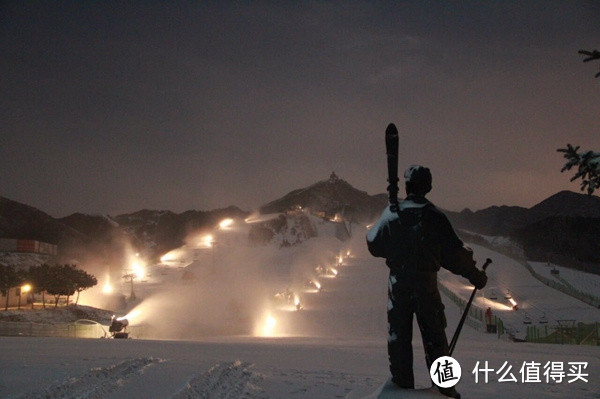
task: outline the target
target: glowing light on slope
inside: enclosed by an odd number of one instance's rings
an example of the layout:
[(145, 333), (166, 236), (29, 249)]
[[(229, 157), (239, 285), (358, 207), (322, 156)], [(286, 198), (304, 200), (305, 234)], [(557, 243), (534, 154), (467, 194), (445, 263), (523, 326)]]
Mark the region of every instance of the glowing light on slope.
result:
[(294, 295), (294, 305), (297, 309), (300, 304), (300, 297), (299, 299), (298, 295)]
[(277, 324), (277, 320), (274, 318), (270, 312), (268, 312), (255, 330), (255, 335), (262, 337), (275, 337), (275, 328)]
[(113, 291), (113, 287), (108, 280), (103, 287), (102, 290), (102, 292), (105, 294), (111, 294)]
[(490, 307), (495, 310), (500, 310), (505, 311), (512, 310), (512, 308), (506, 305), (500, 303), (494, 302), (493, 304), (488, 307)]
[(320, 276), (326, 278), (330, 279), (335, 278), (338, 276), (338, 270), (332, 267), (328, 267), (325, 272), (325, 273), (320, 274)]
[(233, 219), (229, 218), (222, 220), (219, 224), (219, 228), (222, 229), (224, 229), (231, 226), (233, 223), (234, 222)]
[(139, 278), (143, 278), (145, 275), (145, 268), (143, 264), (142, 263), (137, 261), (133, 261), (131, 265), (132, 273), (136, 275)]
[(170, 252), (161, 257), (160, 260), (162, 263), (171, 261), (175, 260), (174, 254), (173, 254)]
[(308, 280), (305, 284), (305, 288), (304, 292), (311, 293), (317, 293), (321, 291), (321, 285), (318, 281), (314, 280)]
[(244, 221), (249, 224), (261, 222), (264, 222), (278, 218), (280, 215), (279, 213), (262, 215), (257, 213), (255, 213), (246, 218)]

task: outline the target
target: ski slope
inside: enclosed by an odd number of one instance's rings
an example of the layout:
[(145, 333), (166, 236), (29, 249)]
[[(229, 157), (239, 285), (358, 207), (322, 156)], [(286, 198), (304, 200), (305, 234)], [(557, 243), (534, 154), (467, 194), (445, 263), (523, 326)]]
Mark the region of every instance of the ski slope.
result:
[[(491, 306), (493, 314), (501, 318), (507, 327), (511, 329), (513, 334), (519, 338), (524, 338), (525, 325), (523, 321), (529, 321), (533, 324), (538, 324), (542, 321), (547, 320), (549, 325), (556, 325), (560, 321), (573, 320), (586, 323), (595, 322), (600, 322), (600, 310), (579, 300), (547, 286), (532, 276), (526, 268), (518, 262), (508, 257), (481, 246), (470, 244), (473, 249), (480, 266), (483, 260), (489, 257), (494, 261), (487, 269), (488, 283), (485, 289), (478, 291), (473, 304), (484, 310)], [(466, 300), (470, 297), (473, 287), (461, 277), (444, 270), (439, 273), (439, 278), (442, 283)], [(515, 311), (506, 296), (510, 296), (518, 304)], [(498, 299), (489, 299), (494, 297)]]
[[(351, 250), (352, 256), (339, 265), (337, 278), (321, 278), (322, 288), (320, 292), (302, 291), (303, 311), (270, 308), (276, 324), (269, 337), (237, 335), (176, 339), (167, 337), (149, 340), (137, 339), (130, 340), (0, 337), (0, 358), (3, 368), (0, 378), (0, 398), (66, 398), (79, 397), (124, 398), (343, 398), (352, 390), (376, 388), (388, 378), (386, 342), (387, 269), (383, 260), (369, 257), (362, 237), (357, 234), (351, 243), (344, 243), (321, 239), (279, 252), (272, 256), (248, 256), (248, 263), (254, 258), (271, 263), (263, 265), (270, 273), (269, 285), (284, 284), (294, 280), (289, 271), (310, 271), (312, 267), (293, 268), (295, 263), (317, 261), (316, 250)], [(600, 391), (600, 347), (517, 343), (464, 326), (454, 354), (463, 368), (463, 376), (457, 388), (465, 398), (565, 398), (597, 398)], [(599, 312), (546, 287), (539, 286), (522, 267), (499, 254), (474, 246), (477, 259), (493, 258), (494, 263), (489, 267), (490, 285), (509, 289), (528, 313), (547, 311), (549, 317), (595, 317)], [(586, 363), (586, 381), (547, 383), (542, 375), (540, 382), (522, 382), (519, 370), (525, 362), (560, 362), (568, 375), (568, 365), (574, 362)], [(488, 383), (477, 382), (472, 372), (477, 364), (486, 361), (496, 371), (507, 361), (519, 382), (501, 383), (494, 371)], [(426, 387), (429, 383), (420, 335), (415, 325), (414, 341), (416, 385)], [(169, 323), (193, 311), (202, 312), (200, 301), (196, 305), (197, 309), (180, 308), (172, 301), (168, 309), (172, 317), (163, 314), (160, 307), (155, 308), (156, 316)], [(443, 296), (448, 322), (447, 335), (453, 335), (461, 313), (455, 304)], [(442, 272), (439, 277), (466, 298), (472, 289), (463, 279)], [(524, 311), (498, 310), (507, 321), (519, 325)], [(218, 258), (225, 262), (228, 256), (240, 259), (233, 251)], [(176, 337), (178, 325), (173, 323), (170, 332)], [(477, 297), (482, 306), (489, 300)]]
[[(541, 262), (529, 262), (533, 269), (539, 274), (549, 279), (561, 284), (563, 279), (574, 288), (582, 292), (596, 297), (600, 297), (600, 275), (583, 272), (552, 264)], [(558, 276), (551, 273), (553, 269), (559, 272)]]

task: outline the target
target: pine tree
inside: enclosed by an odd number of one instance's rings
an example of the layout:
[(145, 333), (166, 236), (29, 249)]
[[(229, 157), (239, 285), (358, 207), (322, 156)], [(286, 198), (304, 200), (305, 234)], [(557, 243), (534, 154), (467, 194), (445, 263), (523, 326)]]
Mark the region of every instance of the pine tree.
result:
[(558, 152), (562, 152), (567, 161), (561, 170), (562, 172), (570, 170), (574, 167), (577, 167), (577, 171), (573, 177), (569, 180), (574, 181), (580, 178), (582, 179), (581, 186), (581, 191), (587, 191), (588, 195), (592, 195), (596, 189), (600, 188), (600, 152), (588, 151), (578, 152), (579, 146), (575, 147), (568, 143), (566, 148), (557, 149)]

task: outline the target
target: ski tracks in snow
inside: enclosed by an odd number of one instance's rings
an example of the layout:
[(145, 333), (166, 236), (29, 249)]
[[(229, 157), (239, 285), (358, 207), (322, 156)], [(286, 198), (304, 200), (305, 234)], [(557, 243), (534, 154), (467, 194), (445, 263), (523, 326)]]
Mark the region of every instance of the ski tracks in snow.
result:
[(186, 385), (184, 389), (171, 397), (171, 399), (239, 399), (250, 399), (267, 398), (262, 395), (263, 391), (258, 385), (262, 379), (261, 375), (250, 370), (252, 366), (250, 363), (245, 363), (238, 360), (232, 363), (217, 364), (202, 374), (192, 378)]
[[(94, 368), (78, 376), (70, 377), (61, 382), (55, 383), (43, 390), (18, 396), (17, 399), (55, 399), (70, 398), (87, 399), (106, 398), (114, 395), (119, 396), (119, 390), (134, 379), (137, 375), (143, 374), (145, 369), (156, 364), (165, 362), (167, 360), (151, 357), (124, 360), (117, 364), (101, 368)], [(262, 394), (263, 390), (257, 385), (262, 379), (261, 375), (250, 370), (251, 364), (236, 361), (231, 363), (224, 363), (215, 365), (207, 371), (191, 378), (183, 389), (173, 395), (171, 399), (262, 399), (267, 397)]]
[[(288, 397), (298, 399), (320, 397), (343, 398), (353, 389), (359, 386), (373, 387), (378, 383), (376, 378), (367, 376), (355, 377), (349, 374), (329, 371), (304, 371), (267, 367), (258, 372), (253, 364), (238, 360), (216, 364), (205, 371), (191, 375), (184, 387), (170, 396), (171, 399), (262, 399)], [(168, 360), (152, 357), (129, 359), (108, 367), (94, 368), (77, 376), (70, 377), (61, 382), (55, 383), (43, 390), (18, 396), (17, 399), (59, 399), (70, 398), (87, 399), (123, 397), (128, 390), (135, 389), (146, 380), (138, 378), (150, 367), (161, 367), (160, 363), (167, 364)], [(155, 373), (160, 370), (153, 370), (153, 379)], [(169, 378), (167, 373), (164, 378)]]
[(116, 391), (130, 379), (135, 376), (144, 372), (146, 368), (155, 364), (163, 362), (163, 359), (150, 357), (142, 358), (129, 359), (112, 366), (101, 368), (94, 368), (83, 374), (75, 377), (71, 377), (59, 383), (53, 384), (44, 390), (19, 396), (18, 399), (36, 399), (41, 398), (48, 399), (71, 398), (83, 398), (87, 399), (104, 398)]
[(293, 369), (282, 369), (274, 367), (265, 367), (256, 372), (256, 365), (239, 361), (231, 363), (221, 363), (214, 366), (207, 371), (190, 379), (185, 388), (171, 397), (171, 399), (250, 399), (291, 398), (298, 399), (320, 397), (345, 398), (350, 391), (358, 386), (368, 387), (372, 389), (382, 382), (370, 376), (364, 376), (356, 377), (350, 374), (328, 371), (304, 371)]

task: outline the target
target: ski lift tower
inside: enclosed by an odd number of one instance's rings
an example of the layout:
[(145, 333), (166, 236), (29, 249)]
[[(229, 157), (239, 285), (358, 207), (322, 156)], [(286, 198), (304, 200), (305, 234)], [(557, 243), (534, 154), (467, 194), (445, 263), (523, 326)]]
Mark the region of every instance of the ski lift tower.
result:
[(134, 301), (136, 298), (135, 291), (134, 293), (133, 279), (137, 276), (133, 273), (128, 273), (124, 275), (123, 274), (123, 278), (130, 283), (130, 301)]

